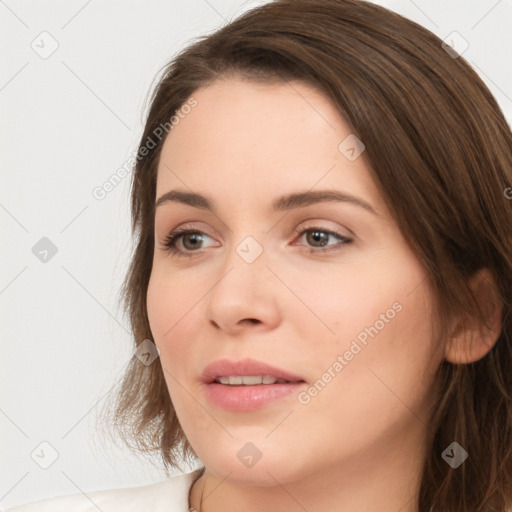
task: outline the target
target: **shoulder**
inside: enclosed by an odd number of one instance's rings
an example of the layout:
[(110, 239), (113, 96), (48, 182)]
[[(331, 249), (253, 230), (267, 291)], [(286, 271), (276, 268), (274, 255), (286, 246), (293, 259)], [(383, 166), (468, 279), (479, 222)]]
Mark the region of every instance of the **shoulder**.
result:
[(96, 512), (100, 510), (104, 512), (124, 512), (144, 510), (146, 512), (188, 512), (188, 495), (191, 485), (200, 474), (201, 468), (191, 472), (168, 478), (163, 481), (144, 486), (89, 492), (51, 498), (14, 507), (4, 512)]

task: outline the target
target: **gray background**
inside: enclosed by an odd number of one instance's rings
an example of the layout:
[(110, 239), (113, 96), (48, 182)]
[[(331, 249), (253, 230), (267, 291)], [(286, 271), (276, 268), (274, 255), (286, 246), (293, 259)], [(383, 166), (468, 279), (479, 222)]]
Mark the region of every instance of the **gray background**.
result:
[[(3, 52), (0, 73), (1, 126), (2, 134), (0, 208), (3, 270), (0, 282), (2, 340), (1, 375), (3, 391), (0, 406), (2, 468), (0, 483), (0, 506), (4, 508), (50, 496), (152, 483), (166, 476), (147, 460), (136, 458), (126, 450), (101, 441), (95, 431), (96, 417), (113, 384), (120, 378), (132, 352), (128, 322), (118, 303), (118, 290), (127, 267), (131, 243), (128, 194), (129, 176), (101, 200), (94, 197), (93, 189), (103, 184), (127, 159), (135, 149), (141, 133), (146, 96), (163, 64), (194, 38), (216, 28), (248, 8), (266, 2), (215, 0), (166, 1), (160, 0), (141, 1), (53, 0), (44, 2), (9, 0), (0, 2), (0, 42)], [(464, 54), (490, 88), (510, 121), (512, 117), (512, 71), (509, 63), (512, 45), (512, 0), (376, 1), (411, 18), (443, 38), (456, 31), (470, 44)], [(41, 262), (49, 243), (40, 239), (47, 237), (58, 251)]]

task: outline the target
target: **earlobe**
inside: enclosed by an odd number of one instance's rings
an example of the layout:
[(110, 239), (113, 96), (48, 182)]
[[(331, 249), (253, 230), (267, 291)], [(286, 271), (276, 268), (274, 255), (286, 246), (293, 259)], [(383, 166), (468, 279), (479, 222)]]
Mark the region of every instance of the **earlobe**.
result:
[(499, 295), (499, 291), (495, 280), (489, 270), (485, 268), (475, 273), (470, 279), (469, 285), (485, 317), (485, 326), (480, 323), (479, 319), (474, 317), (461, 319), (455, 326), (446, 344), (445, 359), (452, 364), (467, 364), (477, 361), (482, 358), (494, 347), (502, 328), (502, 305)]

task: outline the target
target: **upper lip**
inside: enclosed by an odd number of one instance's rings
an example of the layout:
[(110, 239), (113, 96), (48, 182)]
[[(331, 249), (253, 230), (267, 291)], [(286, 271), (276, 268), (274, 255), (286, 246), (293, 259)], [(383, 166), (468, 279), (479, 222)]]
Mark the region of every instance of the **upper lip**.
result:
[(226, 376), (250, 376), (269, 375), (278, 378), (284, 379), (293, 382), (304, 382), (303, 378), (286, 371), (282, 369), (257, 360), (249, 359), (245, 359), (237, 361), (226, 359), (220, 359), (208, 364), (204, 369), (201, 375), (201, 380), (208, 384), (213, 382), (216, 378)]

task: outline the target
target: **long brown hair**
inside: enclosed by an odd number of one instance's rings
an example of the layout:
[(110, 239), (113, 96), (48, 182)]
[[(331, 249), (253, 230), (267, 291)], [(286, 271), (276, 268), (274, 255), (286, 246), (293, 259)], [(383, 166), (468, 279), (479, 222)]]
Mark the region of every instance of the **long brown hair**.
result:
[[(210, 35), (198, 38), (169, 63), (153, 94), (133, 173), (131, 200), (134, 252), (121, 294), (132, 325), (135, 346), (152, 337), (147, 316), (146, 297), (154, 249), (154, 209), (158, 160), (165, 135), (195, 91), (219, 78), (238, 76), (263, 82), (301, 80), (324, 93), (366, 146), (364, 158), (399, 228), (427, 270), (436, 299), (436, 325), (441, 340), (451, 319), (479, 319), (484, 326), (486, 318), (467, 283), (478, 269), (488, 268), (497, 283), (502, 310), (502, 330), (495, 345), (483, 358), (469, 364), (442, 363), (437, 373), (441, 394), (430, 424), (433, 433), (423, 471), (418, 503), (420, 512), (506, 511), (512, 507), (512, 246), (512, 202), (504, 191), (512, 185), (512, 134), (496, 100), (465, 60), (444, 50), (441, 40), (426, 29), (386, 9), (367, 2), (355, 0), (277, 0), (247, 12)], [(195, 453), (185, 437), (174, 411), (160, 364), (143, 365), (134, 357), (117, 393), (109, 421), (132, 450), (161, 455), (164, 467), (179, 467), (180, 458), (194, 459)], [(441, 458), (442, 451), (455, 440), (470, 454), (468, 460), (455, 470)]]

